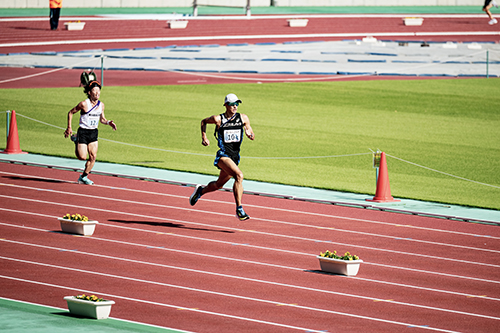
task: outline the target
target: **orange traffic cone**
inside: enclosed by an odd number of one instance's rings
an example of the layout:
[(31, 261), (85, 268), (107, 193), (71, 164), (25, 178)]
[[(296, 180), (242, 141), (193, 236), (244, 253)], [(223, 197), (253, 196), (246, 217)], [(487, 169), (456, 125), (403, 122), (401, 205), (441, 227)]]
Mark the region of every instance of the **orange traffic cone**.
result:
[(390, 185), (389, 180), (387, 166), (385, 153), (382, 151), (381, 156), (379, 174), (377, 181), (377, 187), (375, 197), (372, 199), (366, 199), (366, 201), (379, 202), (397, 202), (401, 200), (395, 200), (391, 195)]
[(16, 115), (14, 110), (12, 110), (9, 130), (9, 134), (7, 140), (7, 146), (3, 153), (10, 154), (26, 154), (26, 152), (23, 152), (20, 148), (20, 146), (17, 126)]

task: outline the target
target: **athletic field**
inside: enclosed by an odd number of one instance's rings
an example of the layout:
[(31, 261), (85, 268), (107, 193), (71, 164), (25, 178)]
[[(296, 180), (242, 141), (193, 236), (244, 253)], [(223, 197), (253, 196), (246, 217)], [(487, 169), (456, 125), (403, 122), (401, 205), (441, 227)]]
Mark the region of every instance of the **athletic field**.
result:
[[(249, 115), (257, 140), (243, 142), (241, 167), (247, 180), (294, 185), (295, 197), (311, 187), (373, 196), (376, 185), (371, 152), (379, 149), (386, 152), (393, 197), (420, 199), (422, 207), (455, 204), (498, 209), (498, 115), (498, 78), (408, 77), (345, 75), (186, 72), (106, 69), (104, 73), (103, 101), (107, 118), (119, 124), (117, 133), (101, 125), (98, 161), (112, 162), (110, 175), (91, 174), (96, 186), (76, 185), (78, 173), (57, 168), (1, 163), (2, 203), (0, 209), (1, 313), (10, 315), (7, 328), (16, 332), (20, 326), (54, 331), (51, 325), (104, 331), (275, 332), (395, 331), (495, 332), (498, 320), (498, 226), (255, 195), (244, 195), (244, 206), (252, 219), (241, 223), (234, 217), (233, 194), (223, 190), (202, 198), (194, 208), (187, 203), (193, 187), (109, 176), (127, 166), (131, 168), (148, 167), (152, 176), (164, 169), (179, 170), (197, 180), (213, 179), (217, 169), (211, 166), (216, 148), (200, 145), (199, 120), (222, 111), (223, 96), (232, 91), (244, 101), (239, 110)], [(327, 37), (314, 20), (298, 36), (286, 26), (286, 17), (249, 20), (230, 20), (228, 32), (213, 24), (216, 20), (194, 21), (183, 31), (168, 30), (163, 20), (92, 17), (83, 32), (58, 31), (48, 36), (43, 19), (0, 21), (0, 30), (12, 40), (0, 43), (4, 53), (33, 53), (146, 48), (173, 44), (164, 38), (190, 39), (179, 44), (194, 50), (210, 44), (227, 45), (232, 32), (245, 37), (246, 48), (264, 41), (259, 37), (266, 33), (275, 35), (274, 43), (295, 42), (298, 46)], [(16, 109), (21, 148), (33, 157), (58, 156), (66, 161), (73, 156), (72, 143), (62, 137), (66, 112), (84, 97), (77, 81), (83, 68), (4, 67), (0, 73), (0, 100), (5, 109)], [(483, 47), (495, 41), (497, 31), (479, 14), (441, 18), (427, 17), (422, 28), (413, 28), (410, 43), (477, 41)], [(96, 321), (68, 316), (63, 296), (92, 293), (115, 301), (110, 320)], [(364, 261), (356, 278), (321, 272), (316, 256), (327, 249), (358, 254)], [(396, 42), (398, 29), (403, 29), (401, 17), (371, 17), (363, 28), (357, 16), (334, 19), (349, 31), (366, 35), (384, 32), (387, 38)], [(57, 217), (78, 212), (100, 222), (93, 237), (80, 237), (60, 232)], [(438, 33), (424, 41), (419, 33), (430, 34), (434, 28)]]

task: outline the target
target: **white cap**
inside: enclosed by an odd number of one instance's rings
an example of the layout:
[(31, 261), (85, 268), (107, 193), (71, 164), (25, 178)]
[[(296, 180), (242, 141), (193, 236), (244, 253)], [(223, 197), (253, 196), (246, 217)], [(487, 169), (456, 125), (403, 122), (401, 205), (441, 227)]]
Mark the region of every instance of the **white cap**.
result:
[(231, 93), (227, 95), (226, 95), (223, 106), (224, 105), (227, 103), (231, 103), (236, 102), (242, 103), (242, 101), (238, 99), (238, 98), (235, 94)]

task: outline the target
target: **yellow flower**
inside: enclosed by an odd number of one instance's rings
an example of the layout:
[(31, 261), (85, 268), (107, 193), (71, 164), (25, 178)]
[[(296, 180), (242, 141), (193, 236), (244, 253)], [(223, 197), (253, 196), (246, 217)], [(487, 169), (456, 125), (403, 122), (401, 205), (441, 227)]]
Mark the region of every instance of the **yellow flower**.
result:
[(338, 259), (351, 261), (354, 260), (359, 260), (359, 257), (355, 255), (352, 255), (348, 252), (345, 253), (344, 256), (338, 256), (336, 251), (330, 252), (332, 251), (327, 250), (323, 253), (324, 252), (320, 252), (320, 256), (322, 257)]
[(74, 214), (70, 215), (69, 213), (63, 216), (64, 219), (70, 219), (74, 221), (89, 221), (88, 217), (84, 216), (86, 215), (76, 214)]

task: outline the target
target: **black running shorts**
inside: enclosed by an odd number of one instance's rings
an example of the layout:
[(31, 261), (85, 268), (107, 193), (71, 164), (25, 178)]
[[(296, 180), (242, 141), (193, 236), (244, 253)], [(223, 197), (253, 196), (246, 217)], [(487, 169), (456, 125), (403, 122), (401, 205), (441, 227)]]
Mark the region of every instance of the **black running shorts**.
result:
[(77, 134), (77, 143), (80, 144), (85, 144), (87, 145), (93, 142), (99, 141), (98, 140), (98, 129), (89, 129), (79, 128)]

